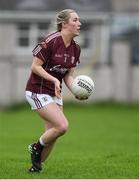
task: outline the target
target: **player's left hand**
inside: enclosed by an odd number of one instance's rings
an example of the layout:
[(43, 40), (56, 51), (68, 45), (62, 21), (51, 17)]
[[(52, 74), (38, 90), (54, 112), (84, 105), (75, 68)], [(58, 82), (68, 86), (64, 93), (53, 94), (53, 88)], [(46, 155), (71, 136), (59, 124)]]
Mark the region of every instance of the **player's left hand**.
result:
[(87, 100), (89, 98), (87, 97), (81, 97), (83, 98), (76, 96), (75, 97), (76, 99), (81, 100)]

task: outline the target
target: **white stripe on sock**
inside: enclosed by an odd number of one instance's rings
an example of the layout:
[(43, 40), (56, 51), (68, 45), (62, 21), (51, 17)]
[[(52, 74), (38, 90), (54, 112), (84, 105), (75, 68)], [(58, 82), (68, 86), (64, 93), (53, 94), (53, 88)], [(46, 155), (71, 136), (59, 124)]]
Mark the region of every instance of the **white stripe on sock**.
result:
[(45, 144), (42, 139), (41, 136), (39, 140), (39, 141), (42, 146), (45, 146)]

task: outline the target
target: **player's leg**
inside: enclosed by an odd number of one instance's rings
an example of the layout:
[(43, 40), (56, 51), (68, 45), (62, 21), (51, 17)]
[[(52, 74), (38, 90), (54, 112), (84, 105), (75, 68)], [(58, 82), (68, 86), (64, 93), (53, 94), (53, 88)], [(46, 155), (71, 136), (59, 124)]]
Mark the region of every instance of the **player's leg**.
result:
[(68, 127), (68, 122), (65, 116), (57, 104), (53, 103), (51, 103), (49, 104), (45, 107), (37, 110), (37, 111), (42, 118), (47, 122), (47, 121), (51, 123), (52, 124), (52, 128), (49, 128), (46, 132), (42, 134), (41, 139), (46, 145), (54, 140), (65, 133), (67, 131)]
[[(42, 162), (46, 161), (54, 146), (56, 142), (56, 138), (55, 140), (48, 144), (46, 145), (48, 146), (44, 146), (44, 147), (41, 154), (41, 162)], [(54, 126), (49, 122), (44, 122), (45, 124), (45, 131), (46, 131)]]
[[(33, 166), (39, 170), (41, 170), (41, 154), (44, 147), (44, 146), (47, 147), (47, 145), (50, 146), (50, 150), (51, 149), (54, 142), (58, 137), (64, 134), (67, 130), (68, 126), (68, 122), (66, 118), (61, 110), (58, 105), (54, 103), (51, 103), (46, 106), (40, 109), (38, 109), (36, 110), (43, 119), (47, 122), (51, 123), (51, 128), (49, 128), (45, 133), (44, 132), (40, 138), (40, 140), (31, 147), (32, 152), (33, 150), (32, 162)], [(37, 156), (36, 154), (37, 152)]]
[[(46, 159), (47, 161), (47, 159), (53, 148), (55, 143), (56, 143), (56, 140), (52, 141), (51, 143), (47, 144), (48, 145), (44, 147), (41, 155), (41, 160), (43, 163)], [(45, 126), (45, 131), (46, 131), (54, 126), (53, 125), (53, 124), (49, 122), (44, 120)], [(59, 105), (60, 108), (63, 113), (63, 106)]]

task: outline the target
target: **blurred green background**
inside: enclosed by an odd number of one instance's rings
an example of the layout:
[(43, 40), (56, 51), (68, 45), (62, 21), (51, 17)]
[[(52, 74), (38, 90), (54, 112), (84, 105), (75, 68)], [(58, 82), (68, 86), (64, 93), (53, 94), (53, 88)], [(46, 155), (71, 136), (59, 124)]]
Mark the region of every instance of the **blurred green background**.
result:
[(139, 120), (138, 122), (139, 113), (138, 109), (139, 105), (134, 105), (106, 103), (87, 105), (80, 105), (69, 103), (65, 105), (65, 114), (69, 120), (70, 127), (66, 135), (60, 138), (57, 142), (56, 146), (44, 166), (44, 170), (39, 174), (32, 175), (27, 172), (30, 165), (30, 159), (29, 154), (27, 151), (27, 147), (29, 143), (34, 142), (41, 134), (44, 128), (38, 115), (28, 109), (28, 105), (24, 105), (1, 111), (0, 114), (0, 122), (1, 126), (0, 140), (1, 144), (0, 149), (0, 162), (1, 166), (0, 171), (0, 178), (11, 179), (30, 179), (34, 178), (45, 179), (96, 179), (107, 178), (116, 179), (135, 179), (139, 178), (139, 132)]

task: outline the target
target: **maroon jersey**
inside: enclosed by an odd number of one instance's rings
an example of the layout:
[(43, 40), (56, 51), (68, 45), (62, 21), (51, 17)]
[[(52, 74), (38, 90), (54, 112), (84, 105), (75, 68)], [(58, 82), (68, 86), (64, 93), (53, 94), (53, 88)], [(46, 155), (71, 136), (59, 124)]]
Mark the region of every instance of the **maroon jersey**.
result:
[[(80, 45), (76, 44), (74, 40), (72, 40), (70, 45), (66, 48), (63, 39), (60, 33), (61, 32), (55, 32), (46, 37), (43, 41), (36, 46), (33, 51), (33, 56), (35, 56), (43, 61), (44, 63), (42, 66), (47, 72), (58, 79), (61, 83), (62, 85), (62, 80), (65, 76), (70, 68), (75, 67), (80, 61), (79, 62), (80, 52)], [(54, 83), (43, 78), (39, 76), (32, 72), (29, 79), (27, 83), (26, 90), (36, 93), (41, 94), (48, 94), (52, 96), (55, 96), (55, 92)]]

